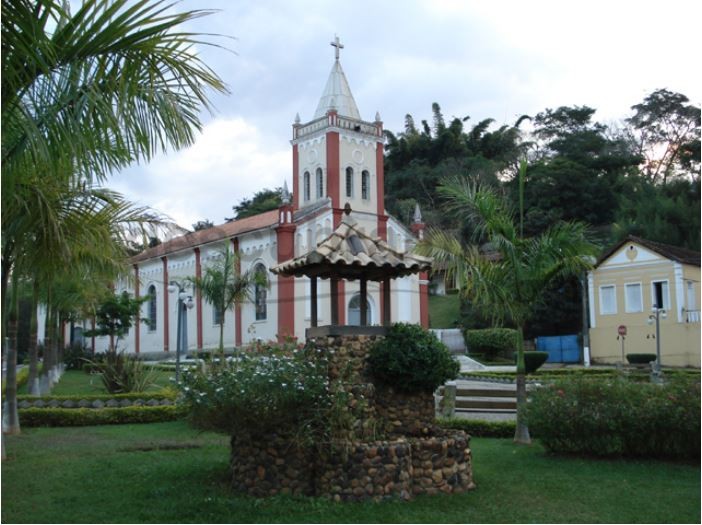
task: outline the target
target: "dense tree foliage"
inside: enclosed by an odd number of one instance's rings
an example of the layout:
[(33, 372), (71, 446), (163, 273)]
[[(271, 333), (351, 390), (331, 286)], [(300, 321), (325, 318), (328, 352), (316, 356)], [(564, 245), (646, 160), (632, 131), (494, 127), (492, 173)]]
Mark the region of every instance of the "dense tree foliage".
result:
[[(515, 211), (519, 207), (518, 161), (527, 158), (528, 166), (524, 187), (524, 236), (538, 236), (560, 221), (581, 221), (590, 225), (590, 239), (603, 249), (631, 234), (695, 250), (700, 250), (700, 110), (683, 95), (662, 89), (649, 94), (642, 102), (631, 107), (632, 115), (620, 123), (604, 124), (595, 119), (596, 109), (586, 106), (564, 106), (545, 110), (532, 117), (523, 116), (514, 125), (497, 127), (491, 118), (467, 127), (468, 118), (455, 118), (447, 125), (438, 104), (434, 104), (431, 124), (424, 119), (418, 127), (411, 115), (406, 115), (405, 130), (396, 134), (386, 132), (386, 208), (406, 224), (411, 223), (415, 203), (420, 203), (425, 221), (431, 226), (456, 233), (464, 243), (474, 238), (475, 226), (468, 215), (449, 217), (445, 212), (445, 203), (437, 190), (444, 179), (458, 175), (466, 176), (474, 183), (504, 193)], [(553, 281), (544, 291), (543, 301), (535, 307), (524, 328), (526, 336), (579, 332), (582, 326), (581, 285), (577, 275)], [(461, 307), (462, 325), (475, 328), (490, 326), (490, 321), (466, 300)], [(477, 244), (484, 245), (486, 238), (481, 238)]]
[(253, 197), (242, 199), (238, 205), (234, 205), (232, 208), (235, 213), (233, 219), (226, 220), (236, 220), (245, 218), (279, 208), (282, 202), (282, 188), (277, 188), (273, 190), (267, 189), (261, 190), (255, 193)]

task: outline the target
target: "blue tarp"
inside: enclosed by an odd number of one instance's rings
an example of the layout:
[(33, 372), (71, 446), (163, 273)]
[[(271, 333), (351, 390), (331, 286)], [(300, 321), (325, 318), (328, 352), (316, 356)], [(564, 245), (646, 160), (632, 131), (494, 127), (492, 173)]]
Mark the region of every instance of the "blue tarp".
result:
[(536, 347), (538, 351), (544, 351), (549, 353), (547, 362), (554, 363), (576, 363), (580, 361), (580, 346), (577, 335), (564, 335), (562, 336), (542, 336), (538, 337)]

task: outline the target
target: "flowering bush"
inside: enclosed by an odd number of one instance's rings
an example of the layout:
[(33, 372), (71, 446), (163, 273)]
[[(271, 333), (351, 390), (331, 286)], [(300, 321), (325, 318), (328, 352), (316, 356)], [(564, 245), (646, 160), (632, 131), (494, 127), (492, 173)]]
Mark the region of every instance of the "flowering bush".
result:
[(286, 349), (290, 352), (283, 352), (274, 347), (271, 352), (252, 355), (244, 352), (223, 363), (211, 363), (184, 372), (181, 387), (182, 399), (189, 408), (191, 421), (198, 427), (230, 434), (245, 434), (255, 437), (274, 432), (293, 435), (304, 441), (313, 441), (321, 430), (323, 418), (331, 403), (327, 375), (327, 364), (325, 360), (309, 355), (310, 350)]
[(700, 382), (680, 379), (661, 385), (646, 383), (633, 383), (623, 379), (588, 379), (582, 378), (561, 381), (533, 391), (528, 408), (529, 431), (551, 451), (601, 456), (638, 456), (694, 459), (700, 457)]

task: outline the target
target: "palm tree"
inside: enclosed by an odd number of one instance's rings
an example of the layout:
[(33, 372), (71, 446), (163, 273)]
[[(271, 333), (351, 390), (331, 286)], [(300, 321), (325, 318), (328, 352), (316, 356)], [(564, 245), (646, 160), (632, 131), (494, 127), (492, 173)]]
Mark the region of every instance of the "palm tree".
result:
[[(50, 297), (55, 267), (68, 268), (82, 260), (104, 269), (122, 260), (114, 229), (106, 226), (115, 213), (131, 207), (119, 195), (95, 187), (111, 172), (139, 160), (148, 160), (159, 151), (191, 145), (201, 125), (199, 110), (210, 106), (206, 90), (227, 91), (222, 81), (197, 55), (196, 47), (213, 43), (181, 29), (181, 24), (210, 13), (206, 11), (171, 12), (171, 5), (161, 0), (85, 0), (74, 15), (57, 0), (18, 0), (2, 2), (2, 90), (1, 95), (2, 149), (2, 332), (8, 328), (7, 288), (11, 279), (18, 283), (20, 278), (40, 281)], [(103, 192), (102, 196), (87, 196), (88, 207), (75, 206), (87, 185), (89, 194)], [(8, 367), (13, 377), (16, 358), (9, 354)], [(65, 214), (67, 202), (71, 212)]]
[(515, 325), (519, 335), (517, 347), (517, 394), (518, 410), (515, 443), (531, 443), (524, 411), (526, 407), (526, 390), (524, 352), (524, 327), (532, 312), (532, 305), (539, 301), (544, 290), (554, 279), (583, 272), (591, 267), (591, 257), (597, 250), (587, 239), (587, 227), (582, 223), (572, 222), (556, 224), (536, 238), (523, 238), (505, 201), (491, 189), (477, 187), (465, 179), (455, 179), (446, 182), (439, 188), (440, 194), (446, 198), (449, 208), (461, 212), (474, 226), (475, 239), (486, 240), (489, 247), (488, 255), (476, 245), (464, 246), (459, 239), (444, 231), (430, 230), (425, 240), (418, 246), (422, 254), (432, 256), (436, 262), (445, 264), (450, 277), (455, 275), (462, 294), (481, 310), (490, 314), (497, 323), (509, 319)]
[(256, 286), (269, 286), (269, 281), (264, 273), (251, 270), (241, 273), (239, 255), (227, 248), (221, 251), (214, 263), (206, 267), (201, 277), (187, 279), (196, 289), (200, 290), (205, 299), (211, 304), (219, 314), (219, 349), (221, 355), (224, 351), (224, 330), (225, 312), (246, 301), (252, 301), (252, 293)]

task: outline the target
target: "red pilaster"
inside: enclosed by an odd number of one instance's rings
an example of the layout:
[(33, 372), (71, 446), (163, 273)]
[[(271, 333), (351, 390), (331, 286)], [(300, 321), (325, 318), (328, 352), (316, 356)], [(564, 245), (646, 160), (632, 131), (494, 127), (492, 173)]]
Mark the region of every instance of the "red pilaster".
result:
[[(196, 306), (197, 310), (196, 313), (197, 335), (197, 349), (202, 351), (203, 345), (203, 327), (202, 296), (202, 292), (198, 287), (196, 290)], [(200, 279), (202, 275), (201, 260), (201, 255), (200, 248), (194, 248), (195, 258), (195, 267), (196, 279)]]
[(338, 309), (339, 325), (346, 325), (346, 317), (345, 319), (346, 309), (345, 282), (344, 280), (340, 280), (338, 284)]
[[(286, 336), (294, 336), (295, 332), (295, 292), (294, 288), (295, 282), (294, 277), (286, 277), (278, 276), (278, 337), (279, 341), (283, 341)], [(294, 257), (294, 241), (296, 226), (292, 221), (292, 205), (288, 204), (283, 204), (279, 209), (279, 225), (276, 229), (277, 235), (277, 262), (280, 263), (288, 260)]]
[(429, 278), (427, 272), (420, 272), (419, 277), (420, 306), (420, 323), (423, 328), (428, 329), (429, 327)]
[[(240, 304), (235, 304), (234, 314), (235, 332), (235, 346), (239, 347), (243, 344), (242, 333), (242, 310)], [(235, 255), (235, 270), (238, 277), (241, 273), (241, 268), (240, 255), (239, 242), (238, 238), (233, 238), (231, 241), (233, 251)]]
[[(340, 179), (339, 175), (340, 167), (340, 140), (339, 133), (334, 131), (330, 131), (326, 133), (326, 149), (327, 171), (327, 195), (332, 199), (332, 208), (338, 209), (342, 208), (340, 197)], [(330, 116), (337, 113), (329, 111)]]
[(296, 210), (299, 208), (299, 156), (298, 145), (294, 143), (293, 148), (293, 175), (292, 179), (293, 183), (293, 194), (292, 199), (293, 209)]
[[(134, 294), (136, 299), (140, 299), (140, 291), (139, 270), (138, 265), (134, 263), (133, 267), (134, 271), (134, 278), (135, 282), (134, 289)], [(138, 318), (135, 323), (135, 352), (138, 353), (140, 352), (140, 328), (141, 322)]]
[(168, 269), (167, 256), (162, 256), (163, 272), (163, 331), (164, 329), (163, 337), (163, 344), (165, 353), (169, 351), (169, 296), (168, 287), (169, 283), (168, 274)]
[(376, 171), (377, 193), (377, 212), (378, 216), (385, 216), (384, 199), (384, 143), (378, 140), (376, 147)]

